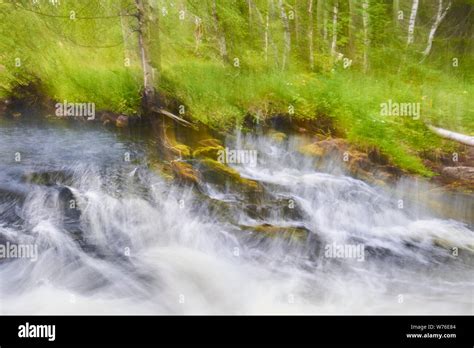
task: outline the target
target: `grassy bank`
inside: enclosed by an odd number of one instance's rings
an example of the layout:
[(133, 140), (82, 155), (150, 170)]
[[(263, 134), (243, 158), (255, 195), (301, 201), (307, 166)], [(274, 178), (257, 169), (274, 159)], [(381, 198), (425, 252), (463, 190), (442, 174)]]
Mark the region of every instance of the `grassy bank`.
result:
[[(431, 17), (437, 10), (431, 6), (420, 10), (416, 42), (409, 50), (404, 43), (407, 19), (395, 25), (386, 19), (391, 10), (389, 3), (376, 3), (368, 9), (372, 26), (370, 30), (370, 67), (365, 73), (362, 66), (363, 44), (360, 9), (350, 16), (358, 19), (350, 25), (347, 4), (341, 4), (339, 21), (336, 25), (337, 51), (351, 61), (351, 66), (343, 66), (348, 61), (335, 59), (330, 53), (332, 22), (327, 20), (326, 34), (314, 23), (314, 67), (310, 68), (308, 60), (309, 44), (308, 27), (310, 20), (305, 2), (283, 1), (283, 9), (288, 15), (288, 30), (279, 16), (278, 2), (267, 8), (268, 1), (217, 2), (217, 23), (211, 1), (166, 1), (152, 2), (159, 19), (160, 61), (156, 82), (157, 91), (183, 103), (186, 117), (220, 129), (229, 129), (241, 123), (247, 115), (262, 119), (278, 114), (307, 119), (331, 118), (338, 132), (362, 148), (377, 147), (398, 166), (409, 171), (429, 176), (431, 172), (422, 164), (421, 154), (454, 150), (453, 144), (442, 140), (428, 130), (425, 124), (433, 124), (468, 134), (474, 134), (474, 116), (471, 49), (460, 34), (458, 43), (446, 46), (444, 40), (450, 33), (449, 28), (439, 27), (440, 41), (435, 43), (432, 54), (421, 65), (419, 52), (424, 48)], [(139, 112), (142, 77), (134, 17), (116, 15), (133, 11), (133, 2), (125, 1), (70, 1), (55, 7), (45, 0), (35, 7), (27, 1), (0, 4), (0, 97), (7, 97), (17, 86), (38, 80), (47, 96), (59, 101), (94, 102), (97, 109), (108, 110), (133, 116)], [(381, 115), (381, 104), (390, 100), (402, 103), (420, 103), (420, 118)], [(322, 15), (331, 16), (332, 1), (323, 2)], [(71, 20), (68, 16), (73, 9), (82, 18), (100, 17), (104, 18)], [(453, 16), (466, 10), (461, 2), (452, 10)], [(291, 38), (291, 49), (285, 57), (285, 40)], [(225, 37), (226, 55), (222, 54), (220, 37)], [(456, 19), (448, 16), (445, 26), (455, 23)], [(401, 3), (408, 12), (411, 2), (407, 0)], [(459, 57), (460, 65), (453, 66), (452, 57)], [(289, 18), (292, 10), (298, 20)]]

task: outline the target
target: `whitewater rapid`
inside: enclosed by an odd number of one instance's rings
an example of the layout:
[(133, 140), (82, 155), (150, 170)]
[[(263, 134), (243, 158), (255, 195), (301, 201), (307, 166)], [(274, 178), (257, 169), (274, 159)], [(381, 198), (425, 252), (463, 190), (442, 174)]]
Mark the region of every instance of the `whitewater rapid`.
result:
[[(262, 203), (270, 210), (260, 217), (248, 211), (251, 205), (241, 193), (209, 183), (203, 183), (199, 193), (190, 187), (176, 185), (149, 168), (144, 143), (91, 127), (59, 127), (55, 125), (29, 125), (7, 124), (0, 128), (0, 242), (37, 245), (39, 254), (34, 262), (26, 258), (0, 260), (0, 314), (360, 314), (473, 314), (474, 274), (473, 270), (474, 234), (468, 223), (439, 217), (415, 202), (407, 202), (402, 210), (397, 204), (403, 192), (413, 188), (405, 182), (389, 190), (376, 187), (349, 176), (334, 162), (319, 167), (310, 159), (298, 153), (299, 139), (293, 136), (281, 143), (264, 136), (238, 135), (227, 140), (227, 147), (257, 150), (257, 165), (233, 165), (244, 177), (258, 181), (264, 188)], [(310, 235), (302, 241), (260, 237), (243, 227), (263, 225), (304, 228)], [(327, 258), (323, 248), (331, 243), (364, 245), (364, 261), (349, 258)], [(19, 163), (13, 160), (15, 153), (21, 153), (23, 158)], [(124, 154), (132, 155), (132, 162), (123, 161)], [(70, 210), (71, 198), (78, 209)], [(222, 214), (221, 203), (230, 215)], [(458, 255), (453, 255), (453, 246), (459, 249)], [(288, 202), (295, 211), (288, 213)]]

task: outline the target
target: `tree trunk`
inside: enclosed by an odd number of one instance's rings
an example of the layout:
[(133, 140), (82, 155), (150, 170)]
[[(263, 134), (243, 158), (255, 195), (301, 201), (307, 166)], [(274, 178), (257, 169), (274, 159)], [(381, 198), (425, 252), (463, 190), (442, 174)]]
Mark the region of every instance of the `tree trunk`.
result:
[(349, 0), (348, 4), (349, 6), (348, 28), (349, 46), (349, 50), (352, 54), (354, 52), (355, 44), (355, 37), (354, 33), (355, 23), (355, 15), (356, 11), (355, 10), (355, 6), (357, 5), (356, 0)]
[(409, 22), (408, 32), (407, 45), (409, 45), (413, 43), (414, 39), (414, 35), (415, 25), (417, 13), (418, 8), (419, 0), (413, 0), (411, 12)]
[(363, 0), (362, 9), (363, 7), (362, 17), (363, 15), (363, 22), (364, 38), (364, 42), (363, 63), (363, 67), (365, 74), (368, 70), (369, 61), (368, 63), (369, 38), (368, 34), (369, 30), (369, 16), (368, 12), (369, 4), (369, 0)]
[(421, 61), (423, 61), (429, 54), (431, 50), (433, 41), (435, 36), (435, 34), (440, 24), (445, 17), (450, 8), (451, 4), (451, 0), (448, 4), (445, 10), (443, 12), (443, 0), (439, 0), (438, 10), (436, 19), (432, 26), (429, 34), (427, 46), (423, 53), (423, 57)]
[(314, 71), (314, 58), (313, 37), (313, 0), (307, 0), (309, 1), (308, 6), (309, 22), (308, 35), (309, 51), (309, 55), (310, 69)]
[(150, 53), (150, 38), (148, 24), (149, 26), (150, 17), (147, 13), (148, 5), (145, 0), (135, 0), (137, 10), (138, 26), (138, 40), (143, 76), (143, 82), (144, 102), (147, 107), (151, 105), (155, 99), (154, 76)]
[(393, 17), (394, 27), (398, 27), (398, 19), (399, 5), (399, 0), (393, 0)]
[(323, 6), (323, 38), (326, 44), (328, 41), (328, 32), (327, 28), (328, 20), (328, 14), (326, 8), (326, 6)]
[(316, 25), (318, 36), (319, 37), (323, 36), (322, 35), (322, 27), (323, 19), (322, 21), (323, 1), (325, 0), (317, 0), (316, 17)]
[(285, 70), (286, 67), (290, 57), (291, 43), (291, 36), (289, 24), (287, 15), (285, 9), (283, 5), (283, 1), (279, 0), (279, 5), (281, 13), (281, 18), (283, 23), (284, 31), (284, 51), (282, 61), (282, 70)]
[(467, 135), (440, 128), (429, 125), (429, 129), (433, 131), (435, 133), (444, 138), (456, 141), (463, 144), (470, 146), (474, 146), (474, 137), (472, 136)]
[(265, 62), (268, 63), (268, 56), (269, 38), (269, 29), (270, 11), (271, 7), (270, 0), (268, 2), (268, 6), (267, 10), (265, 26)]
[(294, 17), (295, 38), (295, 42), (296, 46), (298, 46), (299, 40), (299, 15), (297, 9), (297, 1), (295, 1), (295, 3), (293, 7)]
[(217, 36), (219, 47), (220, 54), (223, 60), (226, 61), (228, 57), (227, 52), (227, 47), (226, 43), (225, 34), (221, 31), (218, 14), (217, 13), (217, 7), (216, 0), (213, 0), (212, 5), (212, 15), (214, 24), (214, 28)]
[(332, 37), (331, 50), (331, 54), (334, 58), (336, 56), (337, 44), (337, 31), (338, 11), (338, 0), (334, 0), (333, 11), (333, 18)]

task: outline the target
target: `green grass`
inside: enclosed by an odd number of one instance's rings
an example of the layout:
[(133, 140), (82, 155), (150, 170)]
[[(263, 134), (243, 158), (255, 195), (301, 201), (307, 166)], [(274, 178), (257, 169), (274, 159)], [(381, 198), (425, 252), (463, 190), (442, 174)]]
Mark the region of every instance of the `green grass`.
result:
[[(175, 65), (164, 71), (166, 82), (161, 86), (166, 93), (174, 95), (186, 105), (192, 118), (216, 128), (228, 128), (240, 123), (245, 115), (249, 113), (256, 117), (270, 117), (275, 114), (288, 114), (289, 105), (294, 107), (295, 113), (293, 117), (314, 119), (323, 115), (332, 117), (336, 126), (351, 142), (364, 148), (377, 147), (392, 160), (394, 164), (409, 171), (428, 176), (433, 175), (422, 163), (419, 154), (441, 150), (451, 150), (452, 146), (430, 132), (425, 124), (444, 125), (451, 129), (467, 132), (472, 124), (472, 118), (466, 110), (471, 104), (463, 90), (466, 86), (459, 86), (453, 81), (443, 81), (438, 85), (415, 85), (410, 82), (399, 81), (397, 76), (386, 76), (382, 79), (355, 72), (345, 72), (334, 74), (309, 74), (290, 72), (285, 73), (270, 71), (263, 74), (239, 71), (235, 68), (225, 68), (217, 63), (192, 61), (183, 65)], [(408, 117), (382, 116), (380, 112), (380, 104), (389, 100), (401, 102), (421, 102), (421, 117), (417, 120)], [(443, 97), (444, 102), (431, 103), (431, 98)], [(458, 114), (447, 114), (443, 111), (447, 108), (451, 110), (457, 110)], [(460, 96), (462, 104), (453, 105), (458, 99), (454, 96)], [(444, 88), (449, 82), (453, 88), (448, 91)]]
[[(271, 36), (275, 43), (278, 55), (270, 46), (267, 62), (263, 52), (263, 31), (257, 17), (253, 17), (255, 29), (249, 30), (243, 7), (219, 5), (220, 19), (227, 35), (228, 61), (224, 62), (220, 56), (208, 4), (204, 1), (188, 1), (188, 18), (178, 22), (179, 6), (169, 7), (168, 15), (160, 18), (161, 59), (162, 63), (161, 79), (156, 86), (160, 92), (185, 104), (187, 117), (218, 129), (230, 129), (241, 123), (246, 115), (263, 118), (278, 114), (288, 114), (290, 106), (296, 111), (292, 117), (310, 119), (330, 117), (340, 133), (353, 143), (363, 148), (377, 147), (396, 165), (411, 172), (427, 176), (433, 175), (423, 164), (420, 154), (453, 149), (453, 145), (441, 139), (429, 131), (426, 124), (432, 124), (468, 134), (474, 134), (473, 84), (469, 74), (472, 58), (463, 60), (463, 66), (455, 69), (441, 59), (422, 65), (411, 54), (404, 58), (400, 43), (394, 41), (386, 43), (391, 36), (390, 31), (380, 35), (378, 47), (375, 35), (371, 52), (371, 71), (367, 74), (362, 73), (360, 65), (361, 50), (356, 50), (354, 66), (343, 70), (341, 62), (333, 65), (325, 49), (318, 51), (315, 56), (316, 67), (313, 73), (308, 70), (306, 45), (304, 41), (294, 42), (289, 68), (282, 72), (277, 63), (283, 49), (282, 26), (278, 18), (271, 23)], [(97, 109), (133, 115), (139, 113), (141, 74), (135, 35), (127, 36), (124, 43), (120, 20), (116, 19), (71, 22), (67, 19), (46, 18), (8, 5), (0, 5), (0, 98), (6, 97), (17, 86), (38, 80), (48, 97), (59, 101), (94, 102)], [(113, 14), (118, 3), (111, 1), (106, 11), (96, 2), (89, 6), (71, 0), (57, 9), (45, 4), (41, 11), (60, 15), (68, 14), (71, 9), (81, 8), (79, 15), (88, 16)], [(405, 117), (389, 117), (380, 115), (380, 104), (389, 100), (400, 102), (421, 102), (421, 117), (418, 121)], [(195, 18), (189, 13), (193, 13), (207, 23), (203, 30), (204, 36), (198, 46), (195, 40)], [(384, 5), (377, 5), (374, 14), (384, 18)], [(22, 67), (14, 67), (15, 57), (22, 57)], [(266, 1), (255, 0), (264, 12)], [(347, 42), (341, 30), (339, 45)], [(124, 66), (124, 57), (130, 58), (131, 66)], [(240, 67), (233, 66), (233, 58), (239, 58)], [(129, 19), (124, 26), (132, 26), (134, 19)], [(112, 43), (119, 43), (109, 48), (98, 48)], [(387, 23), (380, 21), (380, 33)], [(316, 47), (325, 46), (318, 41)]]

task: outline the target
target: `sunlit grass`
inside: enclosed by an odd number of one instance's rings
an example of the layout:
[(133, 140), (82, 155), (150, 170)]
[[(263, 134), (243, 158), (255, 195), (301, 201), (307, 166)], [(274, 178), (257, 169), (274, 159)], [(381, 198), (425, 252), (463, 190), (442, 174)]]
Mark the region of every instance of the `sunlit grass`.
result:
[[(176, 21), (178, 8), (170, 9), (169, 14), (161, 19), (161, 77), (156, 86), (160, 92), (186, 106), (186, 117), (218, 129), (231, 129), (242, 122), (247, 115), (259, 118), (266, 118), (276, 114), (289, 115), (290, 108), (294, 110), (293, 118), (306, 118), (331, 117), (340, 134), (344, 134), (351, 142), (363, 148), (376, 147), (389, 157), (393, 163), (409, 171), (431, 176), (418, 154), (447, 148), (446, 143), (429, 131), (426, 125), (431, 124), (474, 135), (473, 84), (449, 66), (444, 71), (420, 64), (410, 57), (402, 61), (398, 49), (372, 49), (370, 74), (364, 74), (356, 67), (344, 70), (340, 62), (333, 67), (330, 58), (320, 52), (315, 55), (316, 72), (311, 72), (298, 51), (294, 49), (289, 69), (282, 71), (277, 62), (283, 44), (280, 24), (271, 24), (277, 51), (270, 47), (266, 61), (262, 47), (263, 31), (247, 32), (246, 20), (240, 16), (236, 7), (221, 8), (223, 21), (227, 36), (228, 54), (226, 63), (221, 59), (213, 31), (205, 33), (199, 45), (195, 39), (195, 22), (192, 16), (181, 22)], [(33, 80), (39, 82), (43, 91), (53, 100), (79, 102), (94, 102), (97, 109), (132, 115), (139, 113), (141, 80), (141, 72), (135, 36), (128, 37), (121, 45), (122, 28), (119, 20), (84, 22), (74, 22), (71, 27), (63, 20), (52, 20), (47, 26), (43, 19), (31, 13), (18, 10), (11, 12), (0, 10), (0, 60), (0, 97), (5, 97), (17, 85), (24, 85)], [(390, 99), (397, 102), (421, 102), (421, 117), (417, 120), (405, 117), (389, 117), (380, 115), (380, 104)], [(209, 21), (209, 8), (199, 2), (190, 2), (190, 10)], [(106, 48), (93, 47), (117, 41), (117, 46)], [(14, 67), (15, 57), (22, 57), (22, 67)], [(87, 15), (93, 15), (101, 8), (92, 8)], [(124, 57), (130, 58), (130, 67), (124, 64)], [(64, 38), (68, 35), (73, 37), (73, 42)], [(67, 5), (74, 6), (74, 0)]]

